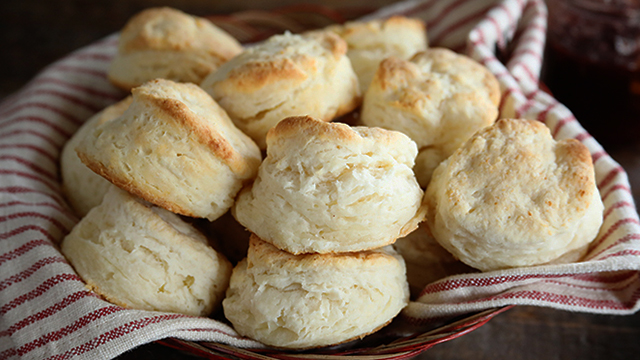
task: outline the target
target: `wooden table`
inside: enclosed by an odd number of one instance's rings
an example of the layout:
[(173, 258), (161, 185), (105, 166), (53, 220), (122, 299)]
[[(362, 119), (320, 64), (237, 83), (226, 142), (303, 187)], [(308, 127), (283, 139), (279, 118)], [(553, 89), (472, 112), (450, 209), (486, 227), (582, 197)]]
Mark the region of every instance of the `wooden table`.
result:
[[(130, 16), (145, 7), (168, 5), (199, 15), (234, 12), (257, 6), (252, 0), (217, 1), (205, 0), (130, 0), (77, 0), (66, 2), (33, 0), (29, 1), (0, 1), (0, 47), (2, 51), (0, 58), (0, 99), (21, 87), (43, 67), (71, 51), (119, 30)], [(516, 307), (498, 316), (482, 327), (460, 338), (438, 345), (419, 356), (418, 359), (625, 359), (640, 358), (640, 314), (629, 316), (603, 316), (531, 307)], [(636, 202), (640, 201), (640, 133), (638, 142), (607, 150), (627, 170)], [(196, 359), (197, 357), (156, 344), (148, 344), (123, 355), (118, 359)], [(321, 1), (317, 0), (308, 2), (358, 11), (367, 8), (374, 8), (392, 2), (388, 0), (343, 0)], [(297, 3), (290, 0), (280, 0), (268, 2), (258, 2), (258, 6), (269, 8)]]

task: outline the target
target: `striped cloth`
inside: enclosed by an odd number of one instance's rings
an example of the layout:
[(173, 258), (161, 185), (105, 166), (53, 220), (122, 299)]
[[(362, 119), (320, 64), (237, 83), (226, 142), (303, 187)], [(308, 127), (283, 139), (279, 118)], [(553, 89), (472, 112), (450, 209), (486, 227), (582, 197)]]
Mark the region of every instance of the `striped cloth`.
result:
[[(78, 220), (70, 210), (61, 194), (58, 172), (58, 157), (62, 146), (79, 125), (97, 111), (125, 96), (106, 81), (106, 70), (116, 51), (117, 34), (73, 53), (46, 68), (20, 91), (4, 100), (0, 106), (0, 359), (24, 358), (43, 359), (81, 359), (112, 358), (141, 344), (172, 337), (186, 340), (219, 342), (238, 347), (260, 347), (260, 343), (240, 337), (230, 326), (218, 321), (175, 314), (124, 309), (106, 302), (88, 290), (59, 251), (58, 244)], [(640, 224), (625, 172), (580, 125), (566, 107), (538, 88), (546, 25), (546, 10), (543, 0), (513, 0), (491, 1), (463, 0), (428, 0), (402, 2), (368, 15), (368, 19), (398, 14), (419, 17), (427, 21), (431, 45), (448, 47), (468, 54), (488, 67), (500, 80), (503, 97), (500, 107), (502, 117), (526, 117), (546, 122), (556, 139), (575, 138), (588, 145), (593, 157), (598, 185), (605, 205), (604, 223), (585, 263), (508, 270), (450, 277), (426, 286), (418, 300), (408, 306), (403, 315), (416, 322), (511, 304), (539, 305), (568, 310), (610, 314), (628, 314), (638, 310), (640, 291)], [(495, 50), (511, 53), (506, 65), (497, 60)]]

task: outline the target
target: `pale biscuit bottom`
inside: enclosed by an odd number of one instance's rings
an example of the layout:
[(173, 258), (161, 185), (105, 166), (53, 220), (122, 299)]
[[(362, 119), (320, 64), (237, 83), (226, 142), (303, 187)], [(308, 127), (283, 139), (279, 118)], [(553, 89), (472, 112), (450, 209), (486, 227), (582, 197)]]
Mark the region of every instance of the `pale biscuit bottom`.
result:
[(90, 211), (63, 240), (61, 250), (88, 286), (111, 302), (128, 308), (174, 312), (196, 316), (207, 316), (220, 304), (229, 281), (231, 266), (227, 260), (208, 245), (205, 237), (175, 215), (163, 209), (146, 204), (116, 187), (112, 187), (101, 204)]
[(302, 349), (333, 345), (364, 336), (378, 329), (395, 317), (408, 302), (409, 293), (403, 259), (390, 248), (347, 254), (322, 255), (318, 254), (294, 255), (279, 250), (254, 236), (251, 240), (248, 257), (236, 266), (233, 272), (227, 296), (223, 303), (225, 315), (239, 333), (274, 347), (293, 349)]

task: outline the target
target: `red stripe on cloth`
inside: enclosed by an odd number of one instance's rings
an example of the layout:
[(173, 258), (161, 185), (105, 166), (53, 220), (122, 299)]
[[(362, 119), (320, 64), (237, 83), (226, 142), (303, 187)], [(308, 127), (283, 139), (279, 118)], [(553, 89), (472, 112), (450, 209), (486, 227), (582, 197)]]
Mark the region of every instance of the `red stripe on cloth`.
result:
[(64, 327), (57, 331), (52, 332), (42, 336), (31, 342), (24, 345), (17, 349), (10, 349), (0, 354), (0, 358), (8, 357), (17, 355), (21, 357), (25, 356), (30, 352), (51, 342), (57, 341), (78, 331), (90, 324), (102, 318), (124, 310), (126, 309), (116, 306), (106, 306), (90, 313), (80, 318), (70, 325)]
[(571, 114), (570, 115), (558, 121), (558, 122), (551, 135), (555, 138), (563, 126), (570, 122), (575, 121), (576, 121), (575, 115)]
[(10, 137), (14, 137), (20, 135), (26, 134), (28, 135), (32, 135), (46, 141), (47, 142), (57, 148), (63, 144), (57, 142), (52, 138), (47, 135), (31, 130), (22, 129), (18, 129), (0, 134), (0, 138)]
[(503, 49), (506, 47), (506, 43), (504, 39), (504, 35), (501, 29), (499, 22), (492, 16), (490, 16), (486, 19), (494, 26), (497, 36), (497, 44), (499, 48)]
[(0, 169), (0, 175), (8, 175), (37, 181), (43, 184), (52, 190), (56, 192), (60, 192), (59, 184), (51, 184), (50, 181), (54, 181), (54, 179), (44, 178), (31, 174), (25, 172), (9, 170), (4, 170)]
[(34, 102), (30, 102), (17, 105), (10, 108), (1, 113), (0, 116), (10, 118), (14, 114), (24, 109), (29, 110), (40, 109), (49, 111), (77, 125), (84, 123), (84, 119), (80, 119), (74, 115), (52, 105), (47, 103), (32, 101)]
[(535, 105), (537, 101), (535, 100), (535, 96), (538, 92), (540, 90), (534, 90), (530, 95), (531, 97), (523, 104), (515, 110), (516, 114), (516, 117), (520, 117)]
[[(24, 159), (17, 156), (0, 155), (0, 161), (13, 161), (25, 166), (34, 171), (40, 175), (45, 176), (47, 180), (57, 182), (57, 174), (52, 173), (45, 169), (34, 163)], [(13, 175), (9, 173), (0, 170), (0, 174), (9, 175)], [(55, 160), (54, 163), (58, 163)]]
[(16, 236), (20, 235), (28, 231), (35, 231), (40, 233), (46, 237), (50, 241), (54, 243), (58, 241), (54, 236), (49, 233), (47, 229), (41, 227), (36, 225), (26, 225), (21, 227), (20, 227), (10, 231), (0, 234), (0, 240), (5, 240), (10, 238)]
[(35, 202), (33, 203), (21, 201), (10, 201), (6, 203), (0, 203), (0, 207), (24, 206), (45, 207), (53, 208), (58, 211), (67, 216), (70, 220), (77, 221), (78, 219), (76, 215), (70, 209), (63, 207), (56, 203), (40, 202)]
[(619, 201), (609, 206), (607, 210), (605, 211), (603, 215), (603, 219), (605, 219), (616, 209), (625, 207), (634, 208), (633, 204), (626, 201)]
[(52, 162), (57, 164), (58, 161), (57, 156), (52, 155), (49, 150), (32, 144), (24, 143), (20, 143), (16, 144), (0, 144), (0, 149), (27, 149), (32, 150), (46, 157)]
[(517, 41), (519, 36), (521, 36), (524, 34), (536, 34), (536, 31), (539, 36), (545, 36), (546, 32), (546, 25), (541, 24), (535, 21), (542, 19), (546, 19), (546, 11), (542, 11), (543, 9), (535, 4), (533, 1), (527, 1), (525, 6), (521, 6), (522, 10), (522, 15), (521, 19), (526, 22), (524, 27), (517, 31), (514, 37), (514, 41)]
[(542, 282), (552, 284), (579, 289), (587, 290), (591, 290), (600, 292), (604, 291), (609, 292), (619, 292), (627, 289), (633, 286), (638, 286), (637, 282), (626, 282), (628, 283), (615, 287), (608, 287), (604, 288), (600, 286), (592, 286), (577, 284), (570, 283), (556, 280), (545, 280)]
[[(495, 56), (491, 55), (477, 60), (486, 67), (489, 67), (488, 63), (493, 62), (497, 62), (501, 64), (501, 63)], [(509, 72), (505, 70), (505, 71), (498, 74), (500, 77), (506, 76), (511, 74)], [(516, 88), (508, 88), (515, 92), (520, 92), (520, 90)]]
[(16, 308), (26, 302), (38, 298), (44, 294), (54, 286), (63, 282), (72, 281), (76, 282), (83, 283), (82, 279), (75, 274), (67, 273), (63, 273), (52, 277), (46, 280), (41, 284), (33, 290), (28, 293), (24, 294), (5, 304), (0, 308), (0, 315), (3, 315), (12, 310)]
[[(601, 250), (595, 254), (589, 254), (589, 256), (584, 260), (602, 260), (602, 258), (598, 258), (598, 256), (613, 248), (614, 247), (627, 242), (634, 240), (640, 240), (640, 234), (635, 233), (637, 234), (628, 234), (618, 239), (612, 244)], [(596, 248), (598, 246), (593, 244), (592, 248)]]
[(96, 89), (81, 85), (73, 83), (60, 79), (48, 77), (40, 77), (32, 81), (31, 84), (41, 85), (44, 84), (55, 84), (61, 86), (79, 91), (86, 95), (90, 95), (96, 97), (117, 101), (125, 97), (121, 94), (111, 93), (100, 89)]
[(523, 47), (518, 49), (517, 49), (513, 52), (511, 56), (510, 61), (514, 61), (519, 58), (526, 56), (524, 55), (533, 56), (537, 61), (541, 62), (542, 60), (542, 55), (538, 52), (530, 48)]
[(604, 156), (608, 154), (603, 150), (592, 154), (592, 162), (594, 163), (596, 162)]
[(588, 139), (592, 138), (592, 137), (589, 133), (585, 132), (583, 132), (579, 134), (575, 136), (574, 135), (574, 139), (579, 140), (577, 141), (583, 142)]
[(46, 240), (31, 240), (18, 248), (14, 250), (4, 253), (0, 255), (0, 265), (4, 264), (5, 262), (13, 260), (27, 253), (33, 249), (42, 246), (49, 246), (53, 247), (53, 245), (50, 241)]
[(636, 224), (640, 225), (640, 223), (637, 219), (631, 218), (623, 218), (614, 223), (601, 237), (597, 239), (591, 244), (591, 248), (595, 248), (601, 244), (619, 228), (623, 225), (626, 224)]
[(166, 321), (187, 317), (186, 315), (174, 314), (164, 314), (156, 316), (132, 321), (104, 333), (88, 342), (67, 351), (65, 353), (49, 357), (48, 360), (63, 360), (86, 353), (132, 332), (142, 329), (147, 326)]
[(94, 76), (103, 79), (107, 80), (107, 74), (105, 71), (88, 68), (83, 67), (75, 65), (58, 64), (50, 68), (51, 70), (65, 72), (83, 74)]
[(18, 219), (27, 218), (38, 218), (46, 220), (55, 226), (63, 232), (67, 232), (71, 229), (69, 229), (59, 221), (53, 217), (36, 212), (20, 212), (16, 213), (10, 214), (6, 216), (0, 216), (0, 223), (7, 221)]
[(467, 287), (471, 288), (482, 287), (486, 287), (513, 282), (518, 282), (531, 279), (538, 279), (559, 278), (571, 276), (571, 274), (524, 274), (522, 275), (512, 275), (483, 278), (457, 279), (443, 281), (426, 286), (420, 294), (420, 297), (424, 295), (454, 290)]
[(627, 249), (611, 254), (607, 255), (599, 259), (600, 260), (604, 260), (608, 258), (614, 257), (618, 257), (631, 255), (636, 256), (640, 256), (640, 250), (637, 250)]
[(76, 292), (70, 295), (46, 309), (42, 311), (26, 317), (20, 321), (12, 325), (5, 330), (0, 332), (0, 337), (5, 336), (10, 336), (28, 326), (36, 323), (56, 314), (56, 313), (77, 302), (88, 297), (96, 298), (100, 299), (99, 295), (83, 289), (82, 291)]
[(536, 118), (538, 120), (546, 124), (548, 114), (553, 108), (559, 104), (560, 103), (555, 101), (550, 104), (541, 112), (540, 112)]
[(24, 122), (34, 122), (44, 124), (63, 136), (68, 138), (73, 134), (57, 124), (46, 119), (38, 116), (21, 116), (19, 117), (15, 117), (8, 119), (4, 119), (0, 120), (0, 129), (12, 125), (17, 124), (25, 126)]
[(528, 63), (521, 62), (519, 63), (518, 64), (519, 68), (523, 69), (525, 73), (529, 78), (532, 82), (536, 83), (540, 82), (539, 81), (538, 75), (534, 74), (527, 64)]
[(457, 0), (452, 2), (442, 9), (439, 13), (435, 20), (434, 20), (427, 24), (427, 29), (432, 29), (438, 26), (439, 23), (444, 19), (446, 19), (448, 14), (451, 13), (457, 8), (461, 5), (464, 4), (468, 2), (468, 0)]
[(560, 294), (536, 290), (524, 290), (501, 294), (482, 299), (477, 299), (464, 302), (465, 303), (472, 303), (510, 299), (525, 299), (569, 306), (594, 309), (618, 310), (631, 309), (633, 305), (638, 299), (638, 292), (636, 291), (628, 302), (609, 300), (596, 300), (578, 296)]
[(65, 258), (61, 256), (51, 257), (42, 258), (27, 269), (4, 280), (0, 281), (0, 291), (14, 284), (18, 283), (27, 279), (37, 271), (47, 265), (58, 263), (68, 263)]
[(608, 199), (608, 196), (614, 193), (615, 191), (622, 190), (628, 193), (628, 195), (631, 195), (632, 197), (631, 189), (628, 187), (624, 185), (617, 184), (612, 187), (603, 195), (601, 195), (601, 196), (603, 203), (607, 197)]
[(638, 271), (625, 271), (623, 272), (617, 272), (612, 275), (609, 273), (588, 273), (578, 274), (571, 276), (571, 278), (582, 281), (586, 281), (590, 282), (611, 284), (625, 281), (633, 277), (638, 277)]
[(544, 47), (544, 41), (539, 38), (534, 34), (526, 34), (518, 41), (524, 42), (528, 42), (534, 44), (535, 44), (539, 47)]
[(615, 178), (617, 175), (625, 172), (624, 170), (621, 166), (617, 166), (609, 171), (607, 174), (598, 185), (598, 188), (601, 189), (605, 187), (611, 183)]
[[(460, 19), (439, 32), (437, 36), (431, 40), (434, 44), (438, 43), (448, 35), (454, 31), (473, 22), (480, 20), (493, 5), (480, 9), (478, 12), (470, 14), (465, 17)], [(428, 25), (430, 27), (434, 27), (429, 24)]]
[(495, 8), (502, 10), (506, 15), (508, 19), (509, 25), (509, 27), (513, 28), (517, 23), (516, 18), (515, 20), (515, 15), (511, 13), (510, 8), (506, 6), (504, 2), (500, 2)]
[[(101, 108), (87, 101), (83, 98), (80, 98), (70, 93), (63, 92), (55, 89), (36, 88), (28, 90), (20, 94), (21, 98), (24, 97), (36, 95), (47, 95), (53, 97), (55, 102), (58, 99), (62, 99), (91, 111), (96, 112), (100, 110)], [(29, 103), (25, 102), (14, 106), (0, 112), (1, 114), (17, 111), (13, 108), (29, 106)]]
[(63, 198), (57, 193), (51, 193), (38, 190), (30, 188), (16, 186), (10, 187), (0, 188), (0, 193), (8, 193), (12, 194), (25, 193), (33, 193), (38, 194), (49, 197), (59, 203), (64, 203)]
[(501, 98), (498, 107), (499, 111), (502, 113), (506, 102), (509, 97), (514, 90), (513, 88), (507, 88), (503, 93), (501, 96)]

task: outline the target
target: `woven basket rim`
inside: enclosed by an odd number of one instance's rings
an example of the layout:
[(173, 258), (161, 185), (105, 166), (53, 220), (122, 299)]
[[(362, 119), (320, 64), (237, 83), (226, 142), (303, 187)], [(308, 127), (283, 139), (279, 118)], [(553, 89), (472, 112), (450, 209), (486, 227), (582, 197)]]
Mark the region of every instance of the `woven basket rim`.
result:
[(173, 348), (207, 358), (216, 359), (231, 357), (246, 360), (309, 360), (313, 359), (354, 360), (375, 360), (404, 359), (415, 356), (438, 344), (452, 340), (469, 333), (483, 326), (496, 316), (516, 306), (510, 305), (503, 307), (490, 309), (465, 316), (428, 330), (399, 338), (390, 341), (376, 346), (340, 348), (325, 348), (303, 351), (293, 351), (268, 348), (250, 349), (240, 348), (216, 342), (199, 342), (170, 338), (156, 341), (157, 344)]

